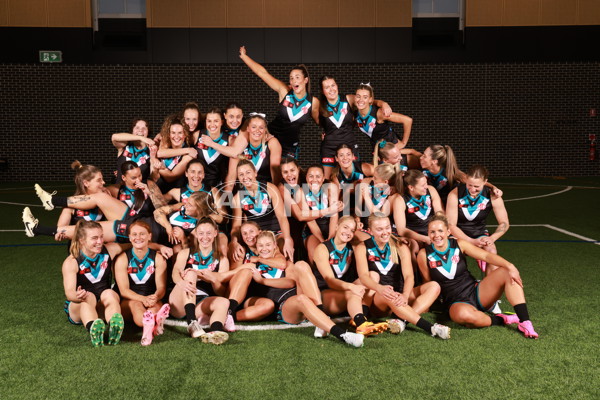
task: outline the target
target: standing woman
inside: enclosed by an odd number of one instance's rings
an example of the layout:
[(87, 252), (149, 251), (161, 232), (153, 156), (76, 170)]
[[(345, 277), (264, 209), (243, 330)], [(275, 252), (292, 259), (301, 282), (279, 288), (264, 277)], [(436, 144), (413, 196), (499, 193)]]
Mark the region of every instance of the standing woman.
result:
[(197, 135), (200, 129), (201, 113), (198, 104), (195, 102), (187, 102), (184, 106), (180, 119), (186, 124), (190, 135), (195, 136)]
[[(497, 254), (495, 242), (506, 233), (509, 227), (509, 218), (502, 198), (497, 196), (485, 185), (488, 181), (488, 170), (482, 166), (474, 166), (467, 172), (465, 183), (461, 183), (448, 194), (446, 213), (451, 232), (454, 237), (468, 242), (493, 254)], [(486, 219), (492, 210), (499, 225), (491, 236), (486, 228)], [(488, 273), (496, 269), (494, 265), (487, 266), (485, 262), (478, 260), (479, 265), (483, 272)]]
[[(284, 204), (286, 214), (290, 228), (290, 233), (295, 244), (303, 242), (302, 233), (306, 224), (302, 217), (300, 205), (303, 191), (301, 185), (304, 180), (302, 170), (297, 159), (290, 157), (281, 159), (280, 168), (282, 179), (278, 187)], [(303, 253), (303, 249), (299, 248), (295, 253), (295, 261), (298, 261)]]
[[(216, 224), (209, 216), (200, 220), (194, 232), (195, 240), (192, 241), (193, 246), (180, 252), (177, 257), (172, 275), (175, 286), (169, 297), (169, 302), (171, 306), (171, 315), (177, 318), (185, 318), (188, 325), (188, 332), (192, 338), (200, 338), (203, 342), (219, 345), (228, 340), (229, 336), (224, 330), (228, 313), (229, 301), (225, 298), (226, 288), (222, 283), (219, 274), (229, 270), (229, 262), (226, 256), (220, 252), (217, 242), (218, 229)], [(205, 332), (200, 326), (198, 319), (208, 317), (210, 321), (210, 332)]]
[(224, 109), (225, 127), (225, 132), (228, 133), (231, 143), (239, 135), (240, 129), (243, 122), (243, 110), (241, 106), (236, 102), (231, 102), (226, 105)]
[[(410, 136), (412, 124), (412, 118), (398, 113), (393, 113), (388, 116), (385, 115), (384, 110), (374, 105), (374, 95), (373, 88), (368, 84), (360, 84), (356, 91), (355, 99), (357, 111), (356, 119), (359, 129), (369, 137), (371, 148), (374, 148), (377, 141), (384, 139), (389, 142), (395, 143), (399, 149), (404, 148), (408, 143)], [(403, 135), (401, 140), (399, 141), (391, 126), (388, 122), (401, 123), (403, 126)]]
[(194, 145), (198, 153), (198, 158), (205, 164), (205, 174), (204, 181), (211, 187), (215, 187), (222, 183), (225, 176), (226, 167), (229, 159), (228, 156), (212, 147), (208, 147), (205, 140), (223, 147), (229, 145), (229, 134), (222, 130), (223, 124), (223, 116), (222, 111), (218, 108), (213, 108), (205, 114), (206, 130), (197, 132), (194, 136)]
[[(518, 270), (512, 263), (497, 255), (488, 252), (464, 240), (451, 238), (448, 222), (442, 213), (437, 213), (429, 224), (428, 233), (432, 243), (418, 253), (419, 267), (425, 281), (434, 281), (440, 284), (444, 302), (449, 308), (450, 319), (469, 328), (478, 328), (497, 325), (517, 324), (518, 330), (522, 332), (526, 338), (539, 338), (530, 320), (523, 289), (523, 284)], [(475, 280), (468, 270), (465, 254), (499, 267), (479, 281)], [(517, 314), (507, 315), (503, 314), (489, 315), (485, 313), (500, 297), (504, 293)]]
[(198, 152), (193, 146), (194, 144), (192, 135), (189, 133), (188, 126), (175, 115), (171, 115), (166, 118), (161, 130), (161, 140), (159, 149), (157, 155), (162, 161), (164, 168), (160, 168), (160, 178), (158, 184), (162, 192), (166, 192), (172, 188), (180, 186), (184, 181), (183, 177), (187, 163), (198, 156)]
[(294, 244), (291, 238), (289, 226), (281, 196), (276, 186), (271, 183), (264, 183), (257, 181), (257, 174), (253, 164), (248, 160), (240, 160), (237, 166), (237, 176), (241, 186), (233, 198), (233, 219), (231, 231), (232, 247), (236, 248), (240, 226), (243, 220), (255, 220), (262, 230), (268, 230), (282, 235), (278, 240), (278, 244), (286, 258), (293, 260)]
[(405, 326), (404, 320), (417, 326), (429, 334), (445, 339), (450, 339), (450, 327), (438, 324), (432, 324), (419, 316), (428, 310), (440, 293), (440, 286), (435, 283), (429, 283), (414, 287), (414, 277), (410, 254), (407, 246), (399, 242), (392, 235), (389, 217), (377, 214), (369, 216), (369, 230), (372, 236), (369, 240), (359, 243), (354, 249), (358, 275), (363, 285), (375, 293), (369, 300), (371, 312), (376, 316), (387, 316), (392, 312), (402, 320), (395, 319), (388, 321), (392, 333), (399, 333), (403, 331)]
[(150, 345), (155, 335), (160, 335), (164, 332), (163, 324), (169, 313), (170, 308), (168, 304), (162, 304), (161, 299), (165, 296), (166, 284), (166, 262), (162, 255), (148, 247), (151, 237), (151, 227), (143, 221), (137, 221), (130, 225), (127, 232), (133, 247), (117, 257), (115, 264), (115, 276), (116, 286), (121, 297), (121, 306), (125, 319), (131, 320), (139, 327), (143, 328), (141, 343), (142, 346)]
[(133, 161), (140, 167), (142, 174), (144, 180), (149, 179), (158, 180), (159, 176), (158, 168), (154, 168), (154, 164), (159, 162), (156, 156), (157, 149), (155, 141), (149, 138), (149, 125), (146, 119), (134, 119), (129, 133), (116, 133), (112, 135), (111, 139), (113, 146), (118, 150), (117, 165), (117, 172), (116, 183), (121, 183), (121, 165), (127, 161)]
[[(64, 309), (70, 322), (77, 325), (83, 324), (89, 332), (93, 347), (103, 346), (106, 327), (105, 321), (108, 321), (108, 345), (115, 345), (119, 343), (124, 327), (124, 323), (117, 293), (111, 289), (112, 279), (112, 259), (123, 250), (122, 246), (116, 243), (104, 244), (102, 227), (95, 221), (79, 221), (75, 228), (75, 232), (70, 249), (70, 254), (63, 263), (62, 268), (63, 282), (66, 300)], [(104, 320), (99, 316), (104, 315)]]
[(318, 99), (310, 95), (308, 73), (304, 65), (299, 65), (290, 70), (289, 85), (284, 83), (271, 75), (264, 67), (249, 57), (244, 46), (240, 47), (240, 57), (248, 67), (272, 89), (279, 94), (279, 104), (277, 116), (268, 126), (269, 130), (281, 143), (283, 156), (299, 157), (300, 130), (311, 117), (318, 124), (318, 115), (319, 103)]
[[(321, 145), (321, 164), (323, 165), (326, 179), (330, 179), (332, 171), (335, 165), (335, 153), (338, 146), (342, 144), (348, 144), (352, 149), (355, 157), (358, 158), (358, 148), (354, 133), (355, 118), (353, 110), (355, 107), (355, 95), (348, 95), (340, 96), (337, 83), (333, 77), (325, 75), (320, 80), (321, 93), (319, 99), (319, 125), (324, 130)], [(375, 103), (382, 108), (384, 115), (388, 117), (392, 115), (392, 111), (388, 104), (379, 100), (375, 100)]]

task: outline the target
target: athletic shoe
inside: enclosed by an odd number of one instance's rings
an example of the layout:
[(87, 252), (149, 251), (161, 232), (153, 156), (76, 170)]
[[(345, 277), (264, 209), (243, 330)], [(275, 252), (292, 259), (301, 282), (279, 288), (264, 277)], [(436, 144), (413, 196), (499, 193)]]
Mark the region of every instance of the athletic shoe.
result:
[(210, 324), (210, 316), (206, 315), (202, 315), (199, 319), (198, 317), (198, 323), (202, 326), (209, 326)]
[(363, 347), (364, 345), (364, 337), (362, 334), (350, 332), (347, 332), (341, 335), (341, 336), (345, 343), (354, 347)]
[(141, 346), (147, 346), (151, 344), (153, 339), (154, 334), (154, 330), (156, 322), (155, 319), (155, 315), (148, 309), (143, 316), (143, 333), (141, 341)]
[(216, 345), (220, 345), (228, 340), (229, 336), (226, 332), (220, 331), (213, 331), (202, 334), (200, 337), (203, 343), (210, 343)]
[(115, 345), (119, 343), (122, 333), (124, 329), (124, 321), (122, 315), (119, 313), (114, 313), (109, 322), (109, 334), (108, 345)]
[(235, 332), (236, 330), (235, 323), (232, 315), (230, 314), (228, 314), (224, 325), (224, 329), (228, 332)]
[(170, 311), (170, 305), (168, 304), (164, 304), (159, 310), (155, 316), (155, 318), (154, 333), (153, 331), (154, 336), (161, 335), (164, 333), (164, 321), (168, 318)]
[(501, 314), (495, 314), (499, 317), (503, 319), (505, 325), (516, 324), (517, 324), (520, 322), (518, 316), (515, 314), (503, 314), (499, 313)]
[(502, 313), (502, 309), (501, 311), (500, 306), (501, 300), (497, 300), (494, 304), (494, 306), (490, 309), (491, 313), (496, 314), (500, 314)]
[(22, 216), (22, 220), (24, 224), (25, 228), (25, 232), (28, 237), (33, 237), (36, 235), (33, 231), (34, 228), (37, 227), (38, 223), (38, 219), (35, 219), (29, 207), (25, 207), (23, 210)]
[(104, 346), (104, 334), (106, 326), (104, 322), (100, 319), (96, 319), (92, 324), (89, 331), (91, 342), (94, 347), (99, 347)]
[(431, 329), (431, 333), (434, 338), (436, 336), (443, 340), (450, 339), (450, 336), (451, 328), (447, 327), (447, 326), (435, 323)]
[(485, 273), (487, 268), (487, 262), (482, 260), (477, 260), (478, 266), (483, 273)]
[(187, 328), (188, 332), (192, 338), (197, 338), (204, 334), (205, 334), (205, 332), (200, 326), (199, 322), (196, 319), (189, 324)]
[(406, 326), (406, 322), (402, 320), (398, 319), (391, 319), (387, 321), (389, 327), (389, 331), (393, 334), (397, 334), (401, 333), (405, 330)]
[(388, 329), (388, 323), (386, 322), (374, 324), (373, 322), (366, 321), (356, 328), (356, 332), (365, 336), (369, 336), (376, 335)]
[(318, 327), (315, 327), (314, 336), (316, 338), (326, 338), (328, 335), (328, 333), (324, 330)]
[(532, 324), (530, 320), (525, 320), (527, 321), (520, 322), (518, 325), (518, 329), (523, 333), (526, 338), (532, 338), (537, 339), (539, 336), (535, 331)]
[(46, 210), (50, 211), (54, 209), (54, 205), (52, 203), (52, 196), (56, 194), (58, 192), (54, 191), (53, 193), (49, 193), (44, 190), (36, 183), (34, 186), (37, 195), (40, 199), (41, 200), (43, 205)]

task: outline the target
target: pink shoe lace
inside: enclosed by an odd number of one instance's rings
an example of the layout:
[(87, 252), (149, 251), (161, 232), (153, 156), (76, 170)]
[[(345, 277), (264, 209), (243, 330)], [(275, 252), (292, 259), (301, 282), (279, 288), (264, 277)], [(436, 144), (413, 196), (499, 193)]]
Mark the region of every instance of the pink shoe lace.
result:
[(155, 316), (155, 319), (156, 323), (154, 327), (154, 336), (160, 335), (163, 334), (164, 330), (164, 322), (168, 317), (170, 312), (170, 308), (169, 304), (164, 304), (160, 309)]
[(518, 329), (523, 333), (526, 338), (532, 338), (537, 339), (539, 336), (535, 331), (531, 322), (531, 321), (527, 320), (527, 321), (520, 322), (518, 325)]
[(149, 310), (144, 313), (143, 320), (143, 333), (141, 341), (141, 346), (147, 346), (151, 344), (153, 339), (153, 333), (155, 325), (155, 317), (153, 313)]

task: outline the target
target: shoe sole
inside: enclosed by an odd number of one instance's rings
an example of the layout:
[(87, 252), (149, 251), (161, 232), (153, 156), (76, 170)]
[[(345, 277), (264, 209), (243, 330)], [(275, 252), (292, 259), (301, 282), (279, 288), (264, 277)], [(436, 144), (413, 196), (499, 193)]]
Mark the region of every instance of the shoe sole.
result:
[(105, 326), (104, 322), (100, 320), (95, 320), (90, 328), (90, 336), (91, 342), (94, 347), (100, 347), (104, 346), (104, 338)]
[(43, 206), (47, 211), (51, 211), (54, 209), (54, 205), (50, 201), (42, 199), (47, 195), (51, 196), (50, 194), (46, 192), (37, 184), (35, 184), (34, 187), (36, 194), (41, 201)]
[(376, 325), (364, 330), (357, 330), (356, 333), (361, 334), (364, 336), (372, 336), (377, 335), (388, 330), (389, 325), (383, 326), (378, 326)]
[(210, 343), (216, 345), (220, 345), (228, 340), (229, 336), (226, 332), (218, 331), (214, 331), (216, 332), (211, 332), (211, 334), (206, 333), (200, 336), (203, 343)]
[(123, 318), (121, 314), (114, 314), (109, 323), (109, 336), (108, 345), (115, 345), (119, 343), (122, 333), (124, 329), (124, 322)]
[(539, 335), (535, 334), (536, 335), (529, 333), (529, 331), (527, 329), (523, 328), (520, 326), (518, 326), (518, 330), (521, 331), (526, 338), (538, 339), (539, 337)]
[(164, 322), (168, 317), (170, 313), (170, 308), (169, 304), (164, 304), (156, 315), (156, 324), (154, 328), (154, 336), (161, 335), (164, 333)]
[(38, 222), (33, 216), (29, 208), (27, 206), (23, 211), (22, 216), (22, 220), (25, 226), (25, 230), (26, 236), (30, 237), (34, 237), (35, 235), (33, 231)]
[(390, 333), (394, 334), (398, 334), (402, 333), (405, 329), (405, 325), (404, 325), (400, 323), (392, 322), (388, 322), (389, 329)]

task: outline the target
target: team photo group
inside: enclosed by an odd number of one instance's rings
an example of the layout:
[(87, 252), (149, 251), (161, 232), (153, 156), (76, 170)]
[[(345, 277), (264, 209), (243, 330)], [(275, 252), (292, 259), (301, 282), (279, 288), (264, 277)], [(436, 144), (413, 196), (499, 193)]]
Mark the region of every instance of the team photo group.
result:
[[(82, 160), (73, 162), (75, 193), (68, 197), (36, 184), (34, 189), (45, 210), (62, 209), (56, 225), (43, 226), (27, 206), (22, 213), (26, 236), (53, 236), (58, 241), (70, 241), (62, 272), (65, 297), (64, 310), (70, 323), (84, 326), (93, 346), (117, 345), (125, 328), (138, 331), (142, 346), (148, 346), (164, 332), (166, 319), (181, 319), (190, 337), (217, 345), (228, 342), (238, 323), (270, 319), (289, 324), (313, 323), (315, 338), (333, 337), (353, 347), (362, 347), (370, 335), (402, 333), (409, 323), (415, 327), (404, 334), (425, 334), (437, 339), (451, 339), (451, 328), (421, 316), (433, 306), (445, 309), (450, 320), (465, 327), (512, 326), (527, 338), (539, 338), (530, 319), (518, 268), (496, 252), (495, 242), (509, 230), (509, 220), (500, 189), (489, 182), (486, 166), (476, 165), (461, 170), (451, 146), (433, 143), (424, 149), (412, 149), (409, 142), (413, 120), (377, 98), (370, 83), (359, 83), (349, 95), (340, 90), (334, 76), (322, 76), (316, 84), (303, 64), (291, 68), (288, 83), (275, 78), (240, 47), (240, 57), (250, 70), (279, 96), (275, 117), (242, 108), (237, 102), (203, 111), (192, 101), (165, 118), (159, 132), (152, 133), (147, 119), (135, 118), (128, 133), (113, 133), (111, 140), (118, 153), (112, 177)], [(317, 123), (320, 133), (320, 163), (306, 167), (302, 161), (307, 158), (299, 144), (304, 125)], [(373, 159), (359, 157), (357, 136), (367, 135)], [(476, 261), (481, 273), (478, 279), (467, 269), (467, 255)], [(492, 211), (498, 224), (488, 231), (485, 220)], [(348, 324), (331, 320), (340, 316), (349, 316)], [(510, 305), (498, 303), (503, 294)]]

